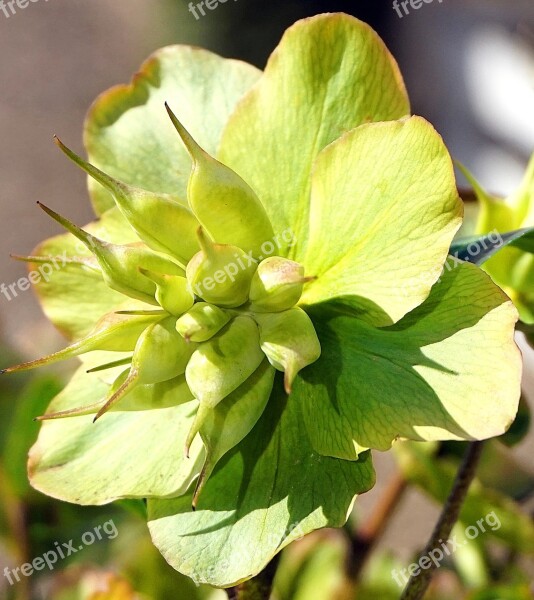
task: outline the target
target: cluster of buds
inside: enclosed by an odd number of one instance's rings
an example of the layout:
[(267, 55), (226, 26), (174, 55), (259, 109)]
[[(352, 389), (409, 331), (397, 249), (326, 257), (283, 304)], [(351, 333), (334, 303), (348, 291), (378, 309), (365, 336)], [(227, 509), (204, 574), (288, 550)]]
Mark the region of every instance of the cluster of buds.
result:
[(239, 175), (209, 155), (199, 146), (167, 106), (169, 115), (192, 159), (187, 201), (172, 195), (146, 191), (118, 181), (77, 156), (56, 138), (56, 142), (65, 154), (111, 193), (117, 206), (141, 240), (137, 243), (122, 245), (106, 242), (86, 232), (42, 204), (41, 208), (90, 250), (92, 259), (79, 258), (80, 266), (98, 271), (108, 286), (135, 301), (135, 309), (121, 310), (105, 315), (90, 334), (63, 350), (42, 359), (17, 366), (5, 371), (21, 371), (93, 351), (111, 351), (127, 353), (127, 357), (92, 369), (98, 371), (125, 365), (125, 369), (111, 386), (108, 396), (96, 405), (44, 415), (41, 420), (89, 414), (97, 420), (138, 386), (175, 381), (177, 386), (187, 387), (186, 401), (193, 396), (198, 402), (198, 409), (186, 443), (186, 454), (196, 434), (200, 434), (206, 449), (205, 463), (197, 484), (194, 502), (218, 459), (238, 443), (250, 432), (266, 405), (272, 388), (275, 370), (283, 372), (286, 392), (290, 394), (293, 381), (299, 371), (319, 358), (320, 345), (310, 318), (298, 305), (305, 284), (313, 278), (306, 277), (302, 266), (286, 257), (262, 255), (262, 246), (275, 235), (266, 211), (255, 193)]

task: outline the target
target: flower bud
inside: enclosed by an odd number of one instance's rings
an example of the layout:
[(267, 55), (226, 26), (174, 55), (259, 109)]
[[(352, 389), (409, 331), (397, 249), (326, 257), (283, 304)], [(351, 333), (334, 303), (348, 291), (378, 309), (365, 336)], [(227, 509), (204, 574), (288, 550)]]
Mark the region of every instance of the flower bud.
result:
[(139, 385), (158, 383), (172, 379), (185, 372), (186, 366), (192, 354), (195, 350), (195, 345), (186, 343), (184, 339), (179, 335), (175, 328), (176, 318), (168, 317), (147, 327), (139, 338), (135, 347), (130, 370), (126, 378), (119, 387), (112, 388), (110, 397), (96, 415), (95, 420), (102, 416), (114, 404)]
[(93, 351), (105, 351), (126, 352), (133, 351), (139, 338), (145, 329), (150, 325), (161, 319), (161, 315), (147, 316), (127, 316), (114, 313), (109, 313), (99, 321), (91, 333), (82, 339), (59, 351), (50, 355), (34, 361), (24, 363), (7, 369), (1, 372), (19, 372), (69, 359)]
[(194, 302), (194, 298), (188, 288), (187, 281), (184, 277), (157, 273), (146, 269), (140, 268), (140, 272), (156, 284), (156, 292), (155, 297), (161, 307), (169, 313), (176, 316), (180, 316), (192, 307)]
[(184, 314), (177, 320), (176, 327), (177, 331), (183, 336), (186, 341), (201, 342), (207, 341), (220, 331), (230, 320), (230, 316), (225, 312), (216, 306), (203, 302), (197, 302), (189, 311)]
[(288, 259), (277, 257), (269, 257), (260, 263), (252, 279), (249, 296), (251, 310), (255, 312), (278, 312), (290, 309), (299, 301), (302, 294), (304, 283), (313, 279), (304, 277), (304, 267), (297, 263)]
[(139, 267), (171, 275), (184, 275), (183, 269), (170, 260), (149, 250), (141, 243), (136, 244), (120, 245), (105, 242), (86, 232), (41, 203), (37, 203), (45, 212), (81, 241), (95, 256), (102, 271), (103, 278), (109, 287), (128, 296), (152, 304), (158, 304), (155, 299), (156, 285), (146, 277), (140, 273)]
[(285, 372), (284, 381), (286, 393), (290, 394), (292, 384), (297, 374), (300, 370), (316, 361), (319, 357), (321, 352), (320, 344), (313, 325), (307, 314), (301, 309), (296, 307), (283, 312), (261, 315), (257, 315), (260, 329), (260, 346), (270, 362), (277, 370)]
[(263, 205), (255, 193), (245, 181), (232, 170), (209, 155), (199, 146), (166, 105), (170, 117), (193, 161), (193, 166), (188, 187), (188, 200), (193, 212), (212, 238), (221, 243), (231, 243), (252, 254), (256, 258), (260, 257), (262, 244), (274, 237), (272, 226)]
[(233, 392), (212, 409), (200, 404), (192, 430), (198, 429), (206, 450), (206, 458), (195, 489), (192, 505), (195, 510), (200, 493), (218, 461), (245, 438), (260, 418), (267, 404), (273, 384), (275, 371), (265, 358), (262, 363), (250, 377)]
[(186, 369), (186, 380), (192, 392), (199, 402), (211, 408), (215, 406), (224, 398), (242, 384), (256, 369), (264, 358), (259, 345), (259, 333), (257, 325), (250, 317), (238, 316), (231, 321), (222, 331), (210, 340), (199, 345), (191, 357)]
[(184, 206), (177, 198), (169, 194), (152, 192), (129, 185), (113, 178), (84, 160), (69, 149), (56, 137), (55, 142), (65, 154), (88, 174), (111, 193), (119, 209), (141, 239), (153, 250), (166, 253), (178, 260), (185, 265), (198, 250), (196, 233), (199, 223), (188, 207)]
[(186, 269), (187, 279), (193, 293), (207, 302), (228, 308), (240, 306), (248, 300), (251, 280), (256, 268), (256, 263), (252, 260), (239, 248), (235, 246), (214, 243), (207, 237), (202, 228), (199, 228), (198, 235), (201, 251), (192, 258)]

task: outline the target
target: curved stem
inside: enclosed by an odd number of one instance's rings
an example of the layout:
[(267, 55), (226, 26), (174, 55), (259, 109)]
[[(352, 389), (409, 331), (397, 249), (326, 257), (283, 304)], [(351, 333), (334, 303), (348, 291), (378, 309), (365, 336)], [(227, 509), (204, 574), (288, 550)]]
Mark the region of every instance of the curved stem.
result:
[[(420, 555), (419, 562), (423, 557), (427, 557), (431, 551), (440, 546), (440, 541), (449, 539), (453, 527), (458, 519), (460, 511), (476, 472), (484, 442), (471, 442), (456, 476), (455, 482), (432, 534), (426, 546)], [(411, 577), (402, 595), (400, 600), (422, 600), (437, 566), (433, 562), (428, 569), (422, 570), (419, 575)]]

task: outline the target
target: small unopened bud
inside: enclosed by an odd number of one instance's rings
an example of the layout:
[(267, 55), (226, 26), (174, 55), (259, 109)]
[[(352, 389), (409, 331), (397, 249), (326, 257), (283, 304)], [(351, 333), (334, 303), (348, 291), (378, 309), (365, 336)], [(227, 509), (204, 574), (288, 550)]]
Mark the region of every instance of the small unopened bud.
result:
[(196, 507), (200, 493), (218, 461), (245, 438), (260, 418), (267, 404), (272, 388), (275, 372), (265, 358), (262, 363), (254, 373), (240, 386), (214, 408), (206, 408), (204, 404), (199, 407), (192, 429), (193, 432), (199, 431), (206, 450), (206, 458), (201, 472), (199, 476), (193, 498), (193, 508)]
[(161, 307), (169, 313), (176, 316), (180, 316), (192, 307), (194, 302), (194, 298), (189, 290), (186, 278), (179, 276), (167, 275), (153, 272), (146, 269), (140, 268), (140, 272), (156, 284), (156, 290), (155, 297)]
[(188, 200), (192, 210), (202, 225), (213, 238), (221, 243), (234, 244), (257, 258), (261, 255), (261, 247), (264, 242), (273, 239), (274, 234), (272, 226), (263, 205), (253, 190), (238, 174), (209, 155), (201, 148), (166, 105), (167, 110), (172, 121), (193, 161), (193, 165), (188, 187)]
[(278, 312), (287, 310), (296, 305), (302, 294), (304, 284), (312, 279), (304, 277), (304, 267), (297, 263), (288, 259), (277, 257), (269, 257), (260, 263), (252, 279), (249, 296), (251, 304), (250, 309), (256, 312)]
[(158, 383), (172, 379), (185, 372), (186, 366), (195, 348), (195, 344), (188, 344), (178, 333), (175, 328), (176, 319), (171, 316), (147, 327), (137, 341), (128, 375), (117, 389), (112, 388), (111, 395), (95, 417), (95, 422), (117, 402), (132, 390), (139, 385)]
[(262, 361), (264, 357), (259, 345), (259, 333), (257, 325), (250, 317), (238, 316), (231, 321), (222, 331), (210, 340), (199, 345), (191, 357), (186, 369), (186, 377), (189, 387), (199, 402), (209, 407), (214, 407), (224, 398), (238, 387), (253, 373)]
[(287, 311), (262, 315), (257, 315), (260, 327), (260, 338), (261, 348), (271, 363), (276, 369), (285, 373), (284, 382), (286, 393), (290, 394), (293, 381), (300, 370), (316, 361), (320, 357), (321, 349), (313, 324), (307, 314), (301, 308), (293, 308)]
[(154, 253), (141, 243), (137, 244), (119, 245), (105, 242), (88, 233), (42, 204), (37, 204), (50, 216), (84, 244), (95, 256), (102, 271), (103, 278), (109, 287), (128, 296), (152, 304), (158, 304), (155, 299), (156, 285), (139, 271), (139, 267), (153, 271), (173, 275), (184, 275), (183, 269), (166, 257)]
[(156, 193), (132, 186), (113, 178), (84, 160), (69, 149), (56, 137), (55, 140), (60, 149), (78, 166), (110, 192), (121, 212), (142, 240), (151, 248), (160, 252), (165, 252), (185, 265), (198, 250), (196, 233), (199, 223), (188, 207), (183, 205), (178, 198), (164, 193)]
[(230, 245), (213, 243), (207, 236), (201, 227), (198, 234), (201, 251), (193, 257), (186, 269), (187, 279), (193, 293), (206, 301), (224, 307), (237, 307), (245, 303), (248, 299), (251, 280), (256, 268), (256, 263), (248, 257), (240, 248)]
[(197, 302), (189, 311), (184, 314), (177, 320), (176, 327), (177, 331), (188, 341), (199, 342), (204, 342), (210, 339), (222, 329), (230, 320), (230, 316), (226, 312), (214, 305), (203, 302)]

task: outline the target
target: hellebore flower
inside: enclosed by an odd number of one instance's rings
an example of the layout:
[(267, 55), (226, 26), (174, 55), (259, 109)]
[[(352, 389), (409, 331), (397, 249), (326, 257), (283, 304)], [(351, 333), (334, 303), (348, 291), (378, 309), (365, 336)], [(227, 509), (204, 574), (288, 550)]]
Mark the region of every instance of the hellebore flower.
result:
[[(522, 231), (534, 228), (534, 155), (530, 161), (522, 182), (517, 190), (507, 198), (500, 198), (487, 193), (466, 167), (460, 166), (473, 188), (479, 203), (475, 229), (476, 234), (489, 234), (494, 232)], [(521, 321), (528, 326), (534, 326), (534, 247), (532, 232), (525, 236), (502, 248), (484, 264), (483, 268), (513, 301), (518, 310)], [(534, 342), (534, 333), (527, 328), (527, 337), (532, 345)]]
[(522, 362), (512, 336), (518, 312), (501, 290), (476, 266), (447, 261), (448, 250), (463, 217), (450, 157), (439, 135), (423, 118), (409, 117), (409, 103), (397, 64), (369, 26), (340, 13), (301, 20), (287, 31), (262, 74), (251, 66), (188, 47), (165, 47), (147, 61), (129, 86), (115, 88), (100, 97), (89, 112), (85, 132), (89, 163), (60, 147), (90, 175), (90, 192), (99, 219), (82, 230), (48, 209), (44, 209), (70, 232), (45, 242), (33, 253), (43, 262), (66, 250), (71, 262), (36, 288), (47, 316), (74, 341), (70, 349), (50, 360), (91, 351), (66, 388), (52, 402), (28, 462), (32, 486), (57, 498), (82, 504), (103, 504), (119, 498), (147, 498), (149, 526), (153, 541), (171, 565), (198, 581), (226, 587), (253, 576), (285, 545), (316, 528), (344, 525), (356, 495), (375, 483), (369, 449), (387, 450), (399, 436), (416, 440), (479, 439), (502, 434), (516, 416)]

